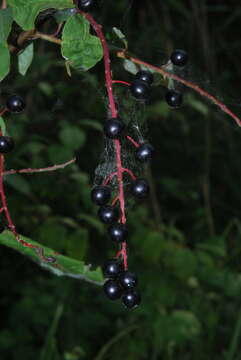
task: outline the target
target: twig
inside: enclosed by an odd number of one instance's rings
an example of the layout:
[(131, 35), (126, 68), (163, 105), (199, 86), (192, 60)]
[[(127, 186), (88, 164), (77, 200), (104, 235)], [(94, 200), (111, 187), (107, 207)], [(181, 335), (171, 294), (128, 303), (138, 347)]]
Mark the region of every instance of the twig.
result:
[(45, 172), (49, 172), (59, 170), (57, 169), (62, 169), (76, 161), (76, 158), (70, 160), (69, 161), (62, 164), (50, 166), (50, 167), (35, 169), (30, 168), (17, 170), (13, 169), (12, 170), (4, 171), (3, 174), (4, 176), (7, 175), (26, 173), (29, 174)]
[(224, 112), (228, 115), (236, 122), (238, 126), (241, 126), (241, 120), (224, 104), (215, 97), (192, 82), (184, 79), (175, 74), (169, 72), (163, 69), (163, 67), (157, 67), (141, 60), (137, 58), (130, 56), (124, 51), (117, 51), (117, 56), (121, 58), (127, 59), (138, 65), (142, 65), (154, 71), (163, 75), (164, 77), (172, 79), (192, 89), (201, 95), (207, 98), (216, 105)]
[(2, 0), (2, 9), (6, 9), (7, 7), (7, 1), (6, 0)]

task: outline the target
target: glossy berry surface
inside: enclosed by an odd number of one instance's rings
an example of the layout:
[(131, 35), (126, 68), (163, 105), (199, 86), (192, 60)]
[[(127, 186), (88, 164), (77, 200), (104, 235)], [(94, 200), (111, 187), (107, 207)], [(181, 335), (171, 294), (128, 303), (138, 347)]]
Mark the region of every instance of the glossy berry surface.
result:
[(149, 193), (149, 186), (146, 180), (144, 179), (138, 179), (134, 181), (131, 186), (131, 192), (136, 198), (141, 199), (145, 198)]
[(0, 153), (4, 154), (7, 153), (11, 152), (13, 150), (14, 146), (14, 142), (12, 138), (8, 136), (0, 136)]
[(139, 161), (144, 162), (145, 162), (151, 159), (153, 154), (154, 150), (153, 146), (150, 144), (143, 144), (137, 149), (136, 154), (136, 156)]
[(89, 11), (93, 8), (94, 2), (94, 0), (78, 0), (77, 3), (77, 5), (78, 9), (84, 12), (88, 12)]
[(153, 81), (153, 75), (150, 71), (146, 71), (145, 70), (137, 72), (136, 77), (135, 75), (136, 80), (140, 80), (145, 82), (149, 85), (151, 85)]
[(140, 295), (137, 291), (133, 290), (127, 290), (122, 297), (122, 303), (129, 309), (135, 308), (136, 307), (140, 304), (141, 300), (141, 296)]
[(124, 125), (122, 121), (118, 119), (112, 118), (114, 119), (107, 120), (104, 127), (104, 131), (106, 136), (111, 139), (115, 139), (119, 138), (122, 134), (124, 127)]
[(188, 60), (188, 55), (186, 51), (179, 49), (177, 49), (172, 53), (170, 58), (173, 64), (177, 66), (185, 66), (187, 64)]
[(111, 300), (116, 300), (120, 298), (122, 294), (122, 290), (120, 286), (117, 281), (111, 280), (107, 280), (104, 285), (104, 291), (106, 296)]
[(165, 97), (167, 104), (171, 107), (176, 108), (182, 105), (183, 97), (181, 93), (175, 90), (168, 90)]
[(119, 275), (118, 280), (121, 286), (125, 289), (129, 289), (134, 288), (137, 284), (137, 278), (136, 274), (132, 273), (128, 271), (122, 271)]
[(106, 224), (113, 224), (118, 219), (118, 215), (119, 215), (117, 210), (115, 207), (106, 205), (107, 206), (101, 206), (98, 212), (98, 215), (101, 221)]
[(140, 80), (135, 80), (131, 83), (130, 88), (130, 90), (132, 94), (136, 99), (145, 100), (149, 97), (149, 94), (150, 88), (148, 84), (148, 83), (145, 82)]
[(108, 233), (111, 239), (116, 242), (121, 242), (125, 241), (128, 236), (128, 231), (126, 225), (122, 224), (114, 224), (108, 228)]
[(111, 190), (109, 186), (95, 186), (91, 192), (91, 199), (94, 204), (99, 205), (103, 205), (107, 204), (110, 199), (111, 195)]
[(112, 278), (112, 279), (116, 278), (119, 274), (121, 270), (121, 266), (117, 259), (109, 259), (111, 260), (107, 260), (104, 264), (103, 269), (104, 276), (107, 278)]
[(24, 110), (25, 108), (25, 103), (22, 97), (21, 97), (17, 95), (12, 95), (7, 99), (6, 106), (9, 111), (14, 113), (18, 113)]

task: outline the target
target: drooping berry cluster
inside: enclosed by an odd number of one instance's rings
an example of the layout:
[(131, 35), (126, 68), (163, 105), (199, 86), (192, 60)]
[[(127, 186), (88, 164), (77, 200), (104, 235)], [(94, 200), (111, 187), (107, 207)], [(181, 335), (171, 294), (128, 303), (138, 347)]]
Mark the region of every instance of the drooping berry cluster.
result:
[[(140, 200), (144, 199), (149, 193), (149, 185), (146, 179), (142, 178), (137, 178), (130, 169), (123, 168), (122, 163), (122, 152), (119, 150), (123, 148), (124, 140), (128, 140), (135, 146), (135, 157), (140, 163), (144, 163), (151, 159), (154, 150), (151, 144), (144, 142), (140, 144), (129, 136), (122, 120), (118, 117), (107, 120), (104, 126), (104, 132), (106, 137), (114, 142), (117, 146), (116, 150), (117, 162), (117, 171), (107, 175), (102, 184), (94, 187), (91, 193), (91, 199), (94, 204), (99, 206), (98, 217), (104, 224), (109, 225), (107, 231), (109, 238), (117, 244), (120, 248), (115, 258), (107, 261), (104, 266), (103, 270), (106, 280), (104, 287), (104, 291), (107, 297), (112, 300), (122, 299), (122, 303), (129, 309), (133, 308), (140, 304), (141, 298), (139, 293), (135, 288), (137, 284), (137, 276), (128, 270), (126, 247), (126, 243), (128, 236), (128, 228), (126, 224), (125, 207), (125, 203), (124, 199), (127, 193)], [(153, 79), (152, 73), (148, 71), (139, 71), (136, 76), (131, 86), (131, 93), (138, 99), (145, 99)], [(123, 173), (130, 175), (132, 180), (129, 186), (123, 187)], [(111, 187), (111, 179), (115, 176), (117, 177), (118, 186), (117, 195), (115, 189)]]
[[(181, 106), (183, 101), (183, 96), (181, 92), (174, 89), (169, 89), (166, 94), (165, 97), (166, 101), (169, 106), (173, 108), (177, 108)], [(188, 61), (188, 55), (185, 50), (176, 49), (178, 50), (174, 50), (170, 57), (171, 63), (175, 66), (183, 68), (187, 63)]]

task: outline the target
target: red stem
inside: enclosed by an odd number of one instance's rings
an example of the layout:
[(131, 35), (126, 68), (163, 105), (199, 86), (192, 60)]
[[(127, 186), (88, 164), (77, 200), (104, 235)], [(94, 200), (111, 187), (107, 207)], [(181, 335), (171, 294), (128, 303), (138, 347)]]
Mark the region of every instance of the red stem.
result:
[(141, 147), (139, 146), (141, 145), (137, 143), (133, 138), (128, 135), (125, 137), (137, 148)]
[(224, 112), (230, 116), (237, 124), (239, 126), (241, 126), (241, 120), (224, 104), (215, 97), (192, 82), (184, 79), (175, 74), (169, 72), (163, 69), (163, 67), (157, 67), (148, 63), (145, 62), (139, 59), (128, 55), (124, 52), (117, 52), (117, 56), (121, 58), (126, 58), (136, 64), (145, 66), (146, 67), (153, 70), (158, 73), (162, 74), (165, 77), (176, 80), (177, 82), (181, 83), (197, 92), (202, 96), (206, 97), (207, 98), (216, 105)]
[(6, 0), (2, 0), (2, 9), (6, 9), (7, 7), (7, 1)]
[(112, 80), (112, 83), (115, 84), (121, 84), (129, 86), (131, 85), (129, 82), (117, 80)]
[[(77, 12), (86, 18), (91, 25), (95, 31), (99, 39), (100, 39), (103, 50), (103, 53), (105, 72), (106, 87), (109, 101), (109, 106), (111, 113), (111, 118), (117, 118), (118, 114), (116, 106), (114, 99), (112, 84), (112, 77), (110, 63), (110, 55), (109, 50), (104, 34), (103, 34), (101, 25), (98, 24), (90, 14), (82, 12), (77, 7)], [(125, 206), (125, 202), (123, 182), (123, 169), (121, 157), (121, 145), (120, 140), (116, 139), (114, 142), (116, 155), (117, 177), (119, 189), (119, 199), (121, 214), (121, 223), (126, 224)], [(127, 269), (126, 243), (123, 243), (123, 259), (125, 268)]]

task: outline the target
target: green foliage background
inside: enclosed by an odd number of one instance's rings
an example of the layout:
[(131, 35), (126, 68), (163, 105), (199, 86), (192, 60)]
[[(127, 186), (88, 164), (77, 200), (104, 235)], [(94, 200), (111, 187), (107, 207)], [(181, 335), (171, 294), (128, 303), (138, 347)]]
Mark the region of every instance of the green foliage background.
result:
[[(128, 212), (130, 232), (129, 249), (130, 269), (138, 274), (143, 301), (141, 307), (129, 313), (118, 303), (112, 303), (103, 296), (101, 287), (81, 280), (52, 274), (22, 255), (5, 246), (1, 246), (0, 299), (1, 308), (0, 355), (3, 360), (82, 360), (125, 359), (206, 360), (211, 359), (240, 360), (241, 302), (241, 206), (240, 183), (241, 130), (228, 118), (205, 100), (189, 90), (185, 90), (185, 104), (179, 111), (169, 111), (163, 99), (166, 90), (159, 86), (153, 88), (151, 100), (142, 112), (149, 129), (148, 136), (157, 151), (150, 167), (145, 170), (153, 189), (149, 201), (132, 206)], [(103, 64), (99, 63), (88, 72), (72, 71), (72, 78), (67, 75), (58, 45), (35, 40), (33, 62), (25, 77), (19, 74), (17, 56), (12, 56), (10, 73), (1, 84), (0, 100), (3, 105), (8, 94), (19, 93), (27, 100), (27, 109), (22, 115), (6, 115), (7, 130), (16, 142), (16, 151), (6, 156), (6, 168), (42, 167), (66, 161), (77, 155), (77, 164), (65, 169), (46, 174), (6, 176), (8, 203), (20, 233), (71, 258), (99, 267), (105, 259), (113, 255), (115, 249), (106, 236), (105, 229), (96, 217), (96, 210), (89, 198), (95, 168), (103, 149), (102, 126), (106, 113)], [(190, 60), (189, 76), (222, 99), (240, 114), (240, 86), (241, 6), (235, 1), (190, 0), (116, 1), (106, 0), (101, 2), (95, 14), (109, 37), (113, 26), (121, 29), (128, 39), (130, 50), (142, 59), (158, 65), (165, 63), (173, 48), (184, 48), (189, 52)], [(131, 80), (132, 76), (123, 67), (122, 61), (113, 57), (113, 72), (116, 79)], [(51, 20), (40, 29), (43, 33), (52, 33), (56, 26)], [(129, 100), (126, 88), (119, 88), (119, 97)], [(65, 7), (69, 1), (63, 1)]]

